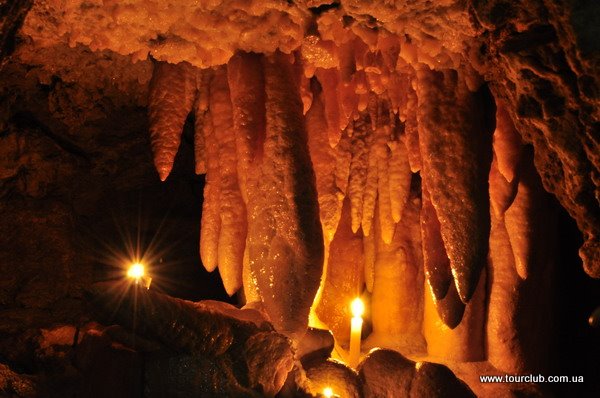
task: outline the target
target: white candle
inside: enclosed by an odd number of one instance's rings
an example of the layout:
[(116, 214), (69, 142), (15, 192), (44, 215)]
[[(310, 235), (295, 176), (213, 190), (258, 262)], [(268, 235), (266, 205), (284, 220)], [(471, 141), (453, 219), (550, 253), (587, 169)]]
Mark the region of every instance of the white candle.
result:
[(362, 315), (364, 311), (364, 305), (360, 298), (356, 298), (351, 304), (351, 308), (353, 317), (351, 321), (351, 334), (350, 339), (349, 362), (349, 367), (356, 368), (360, 359), (361, 345), (361, 340), (362, 326), (363, 322)]

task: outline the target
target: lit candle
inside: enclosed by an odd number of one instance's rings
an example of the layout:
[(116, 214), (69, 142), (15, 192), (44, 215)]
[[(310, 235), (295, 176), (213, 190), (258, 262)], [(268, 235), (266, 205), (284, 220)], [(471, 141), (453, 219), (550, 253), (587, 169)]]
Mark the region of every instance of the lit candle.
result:
[(127, 272), (127, 276), (135, 281), (137, 285), (141, 279), (143, 281), (146, 288), (149, 289), (152, 279), (151, 277), (145, 277), (145, 269), (142, 263), (137, 262), (132, 264), (129, 268)]
[(140, 279), (144, 276), (144, 267), (141, 263), (137, 262), (130, 266), (127, 272), (127, 276), (132, 279), (133, 279), (138, 283)]
[(351, 305), (351, 309), (353, 317), (351, 321), (351, 334), (350, 339), (349, 362), (349, 367), (355, 368), (358, 364), (360, 357), (360, 353), (362, 326), (363, 322), (362, 315), (364, 311), (364, 305), (360, 298), (356, 298)]
[(333, 392), (332, 388), (328, 387), (323, 390), (323, 395), (327, 398), (332, 398), (333, 396)]

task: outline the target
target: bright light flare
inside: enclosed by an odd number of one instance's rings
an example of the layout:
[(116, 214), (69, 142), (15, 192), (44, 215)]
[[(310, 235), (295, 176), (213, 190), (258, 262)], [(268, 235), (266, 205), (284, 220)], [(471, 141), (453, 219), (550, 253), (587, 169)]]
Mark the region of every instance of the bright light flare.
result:
[(323, 390), (323, 395), (328, 398), (334, 397), (333, 396), (333, 392), (332, 388), (328, 387)]
[(364, 304), (360, 298), (357, 298), (352, 301), (351, 305), (351, 309), (353, 317), (361, 317), (363, 314), (365, 309)]
[(138, 280), (143, 277), (145, 273), (145, 269), (142, 263), (136, 262), (130, 266), (127, 272), (127, 276), (130, 278)]

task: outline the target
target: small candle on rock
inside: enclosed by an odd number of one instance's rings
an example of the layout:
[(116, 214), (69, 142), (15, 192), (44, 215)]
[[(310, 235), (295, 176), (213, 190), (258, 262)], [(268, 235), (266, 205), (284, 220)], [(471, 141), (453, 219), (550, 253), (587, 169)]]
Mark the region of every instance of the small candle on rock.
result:
[(351, 308), (353, 317), (351, 321), (351, 334), (350, 338), (349, 361), (349, 366), (355, 369), (358, 364), (360, 357), (361, 347), (361, 339), (362, 327), (363, 321), (362, 316), (364, 312), (364, 304), (360, 298), (356, 298), (351, 304)]
[(153, 279), (150, 277), (145, 278), (145, 268), (143, 264), (137, 262), (132, 264), (129, 268), (127, 272), (127, 276), (135, 281), (137, 285), (141, 279), (148, 290)]

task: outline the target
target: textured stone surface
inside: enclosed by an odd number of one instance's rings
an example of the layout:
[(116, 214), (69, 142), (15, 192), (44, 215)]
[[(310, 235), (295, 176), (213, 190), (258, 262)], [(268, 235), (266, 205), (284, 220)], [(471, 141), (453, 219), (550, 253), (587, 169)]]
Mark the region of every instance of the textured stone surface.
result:
[(413, 362), (395, 351), (384, 349), (374, 349), (359, 365), (359, 378), (362, 384), (365, 398), (374, 397), (409, 397), (414, 398), (437, 397), (454, 397), (459, 398), (476, 397), (466, 384), (456, 377), (452, 371), (444, 365), (427, 362)]
[[(228, 311), (223, 311), (222, 304), (215, 305), (210, 302), (191, 302), (177, 299), (125, 282), (125, 286), (112, 283), (97, 284), (90, 290), (96, 302), (110, 318), (114, 316), (117, 322), (138, 334), (160, 342), (176, 353), (190, 355), (196, 358), (175, 357), (164, 361), (165, 366), (172, 371), (172, 379), (165, 384), (166, 391), (183, 383), (176, 381), (180, 377), (188, 384), (185, 393), (194, 395), (198, 393), (229, 394), (233, 396), (256, 395), (273, 396), (280, 390), (293, 366), (293, 354), (290, 340), (274, 331), (269, 323), (262, 323), (259, 328), (255, 323), (246, 321), (244, 313), (253, 310), (239, 310), (232, 306)], [(197, 381), (196, 377), (207, 377), (206, 381)], [(193, 364), (195, 371), (185, 369)]]
[(546, 189), (556, 195), (562, 205), (576, 221), (586, 239), (580, 252), (587, 273), (596, 278), (600, 277), (600, 189), (599, 176), (600, 162), (598, 140), (600, 113), (599, 77), (600, 63), (597, 41), (590, 41), (598, 24), (598, 4), (592, 1), (585, 1), (562, 6), (553, 1), (531, 0), (511, 4), (501, 1), (474, 1), (474, 12), (482, 26), (481, 49), (485, 63), (485, 74), (496, 99), (512, 106), (507, 108), (521, 136), (535, 147), (535, 163)]

